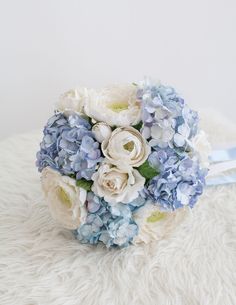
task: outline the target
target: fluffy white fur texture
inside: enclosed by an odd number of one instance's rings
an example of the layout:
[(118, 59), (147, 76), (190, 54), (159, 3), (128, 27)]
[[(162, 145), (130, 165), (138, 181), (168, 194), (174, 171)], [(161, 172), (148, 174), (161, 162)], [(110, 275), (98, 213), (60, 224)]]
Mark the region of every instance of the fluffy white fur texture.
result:
[[(34, 165), (36, 152), (42, 133), (35, 132), (6, 139), (0, 143), (0, 299), (0, 305), (145, 305), (236, 305), (235, 285), (236, 281), (236, 185), (215, 187), (206, 190), (193, 211), (177, 228), (157, 242), (146, 245), (133, 246), (122, 250), (108, 250), (102, 246), (96, 247), (79, 244), (69, 231), (62, 229), (53, 222), (43, 198), (40, 186), (39, 175)], [(236, 142), (236, 126), (212, 111), (202, 113), (202, 125), (209, 134), (211, 142), (220, 144)]]

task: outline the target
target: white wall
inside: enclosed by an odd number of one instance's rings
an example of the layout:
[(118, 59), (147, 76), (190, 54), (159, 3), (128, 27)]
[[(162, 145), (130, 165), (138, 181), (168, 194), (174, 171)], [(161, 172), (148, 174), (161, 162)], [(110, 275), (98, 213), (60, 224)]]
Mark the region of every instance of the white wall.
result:
[(60, 93), (77, 85), (98, 86), (114, 82), (136, 81), (147, 75), (174, 86), (183, 94), (193, 108), (212, 106), (219, 109), (235, 121), (236, 103), (235, 85), (236, 81), (236, 0), (230, 0), (171, 0), (112, 0), (14, 0), (0, 0), (0, 36), (1, 40), (0, 55), (0, 103), (1, 107), (0, 138), (16, 133), (42, 127), (53, 109), (53, 104)]

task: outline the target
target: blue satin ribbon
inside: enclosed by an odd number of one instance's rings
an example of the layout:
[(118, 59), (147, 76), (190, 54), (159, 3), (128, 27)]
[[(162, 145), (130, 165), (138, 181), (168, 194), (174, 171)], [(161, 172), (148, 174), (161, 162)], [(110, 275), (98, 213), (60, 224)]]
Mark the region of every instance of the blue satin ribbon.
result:
[(218, 177), (214, 177), (208, 178), (206, 180), (206, 186), (211, 186), (224, 185), (236, 183), (236, 174), (232, 174), (230, 175)]
[(236, 160), (236, 147), (232, 147), (228, 149), (214, 150), (209, 158), (211, 163), (223, 162), (227, 161)]
[[(214, 150), (211, 155), (209, 159), (211, 164), (230, 161), (236, 160), (236, 147), (232, 147), (228, 149)], [(232, 174), (219, 176), (214, 177), (210, 177), (206, 179), (206, 185), (209, 186), (225, 185), (229, 184), (236, 183), (236, 174), (234, 174), (230, 173)]]

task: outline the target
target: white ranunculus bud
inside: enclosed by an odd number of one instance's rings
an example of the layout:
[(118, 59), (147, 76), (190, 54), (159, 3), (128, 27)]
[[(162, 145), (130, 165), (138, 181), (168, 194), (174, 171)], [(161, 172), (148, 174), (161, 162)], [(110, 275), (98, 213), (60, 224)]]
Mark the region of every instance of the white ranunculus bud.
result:
[(63, 227), (69, 229), (75, 229), (79, 227), (85, 220), (87, 214), (85, 204), (87, 193), (84, 189), (77, 187), (75, 179), (66, 176), (62, 176), (60, 173), (50, 168), (51, 167), (45, 167), (42, 172), (42, 186), (52, 217)]
[(92, 190), (97, 196), (105, 198), (103, 199), (113, 205), (119, 202), (125, 203), (129, 203), (135, 199), (139, 196), (139, 192), (143, 189), (145, 181), (144, 177), (141, 176), (139, 172), (131, 167), (127, 166), (121, 169), (107, 162), (102, 163), (97, 172), (93, 174), (92, 179), (94, 182), (92, 188)]
[(101, 143), (105, 140), (109, 139), (109, 136), (110, 138), (112, 132), (111, 127), (107, 124), (103, 122), (98, 122), (100, 123), (96, 123), (93, 127), (92, 130), (93, 134), (94, 132), (95, 138), (99, 143)]
[(102, 144), (102, 149), (103, 153), (108, 160), (112, 163), (120, 167), (127, 166), (137, 167), (144, 163), (148, 157), (150, 153), (150, 148), (147, 142), (140, 133), (139, 131), (132, 127), (121, 127), (115, 129), (112, 133), (109, 139), (105, 140)]

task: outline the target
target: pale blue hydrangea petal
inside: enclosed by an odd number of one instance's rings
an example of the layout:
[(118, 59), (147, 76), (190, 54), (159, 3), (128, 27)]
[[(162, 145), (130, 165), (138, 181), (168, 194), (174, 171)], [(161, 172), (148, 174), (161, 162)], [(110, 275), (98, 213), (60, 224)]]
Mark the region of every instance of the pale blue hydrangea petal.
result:
[(97, 197), (94, 193), (90, 192), (87, 195), (87, 206), (88, 214), (85, 223), (78, 228), (75, 233), (76, 237), (83, 243), (98, 244), (96, 243), (102, 242), (108, 247), (115, 247), (117, 246), (122, 247), (126, 246), (131, 243), (133, 239), (138, 233), (138, 229), (137, 225), (132, 218), (132, 206), (127, 204), (119, 203), (114, 206), (111, 206), (101, 198)]
[(185, 143), (186, 143), (185, 141), (185, 137), (180, 134), (176, 133), (173, 138), (174, 143), (176, 147), (184, 147)]
[(146, 195), (151, 199), (153, 203), (165, 210), (174, 210), (184, 206), (188, 206), (192, 208), (197, 201), (198, 196), (202, 194), (203, 189), (205, 185), (205, 177), (208, 171), (200, 168), (199, 162), (196, 156), (190, 157), (186, 154), (178, 154), (170, 148), (165, 150), (157, 149), (157, 151), (152, 152), (148, 159), (151, 165), (159, 171), (158, 175), (149, 181), (145, 188)]
[(101, 151), (99, 147), (99, 143), (95, 140), (93, 133), (91, 131), (91, 126), (88, 121), (77, 114), (72, 114), (67, 117), (63, 113), (58, 113), (49, 119), (44, 129), (44, 136), (40, 146), (40, 150), (37, 154), (37, 165), (40, 172), (44, 167), (49, 166), (64, 175), (75, 175), (77, 179), (85, 178), (85, 179), (90, 180), (93, 173), (95, 172), (97, 164), (101, 161)]
[(188, 148), (187, 144), (189, 140), (196, 135), (198, 128), (198, 117), (197, 113), (189, 109), (182, 98), (179, 96), (173, 88), (159, 84), (159, 85), (152, 84), (149, 80), (145, 80), (138, 88), (138, 97), (141, 102), (142, 116), (143, 126), (141, 131), (143, 136), (150, 141), (150, 146), (156, 146), (161, 148), (165, 148), (169, 147), (184, 151)]

